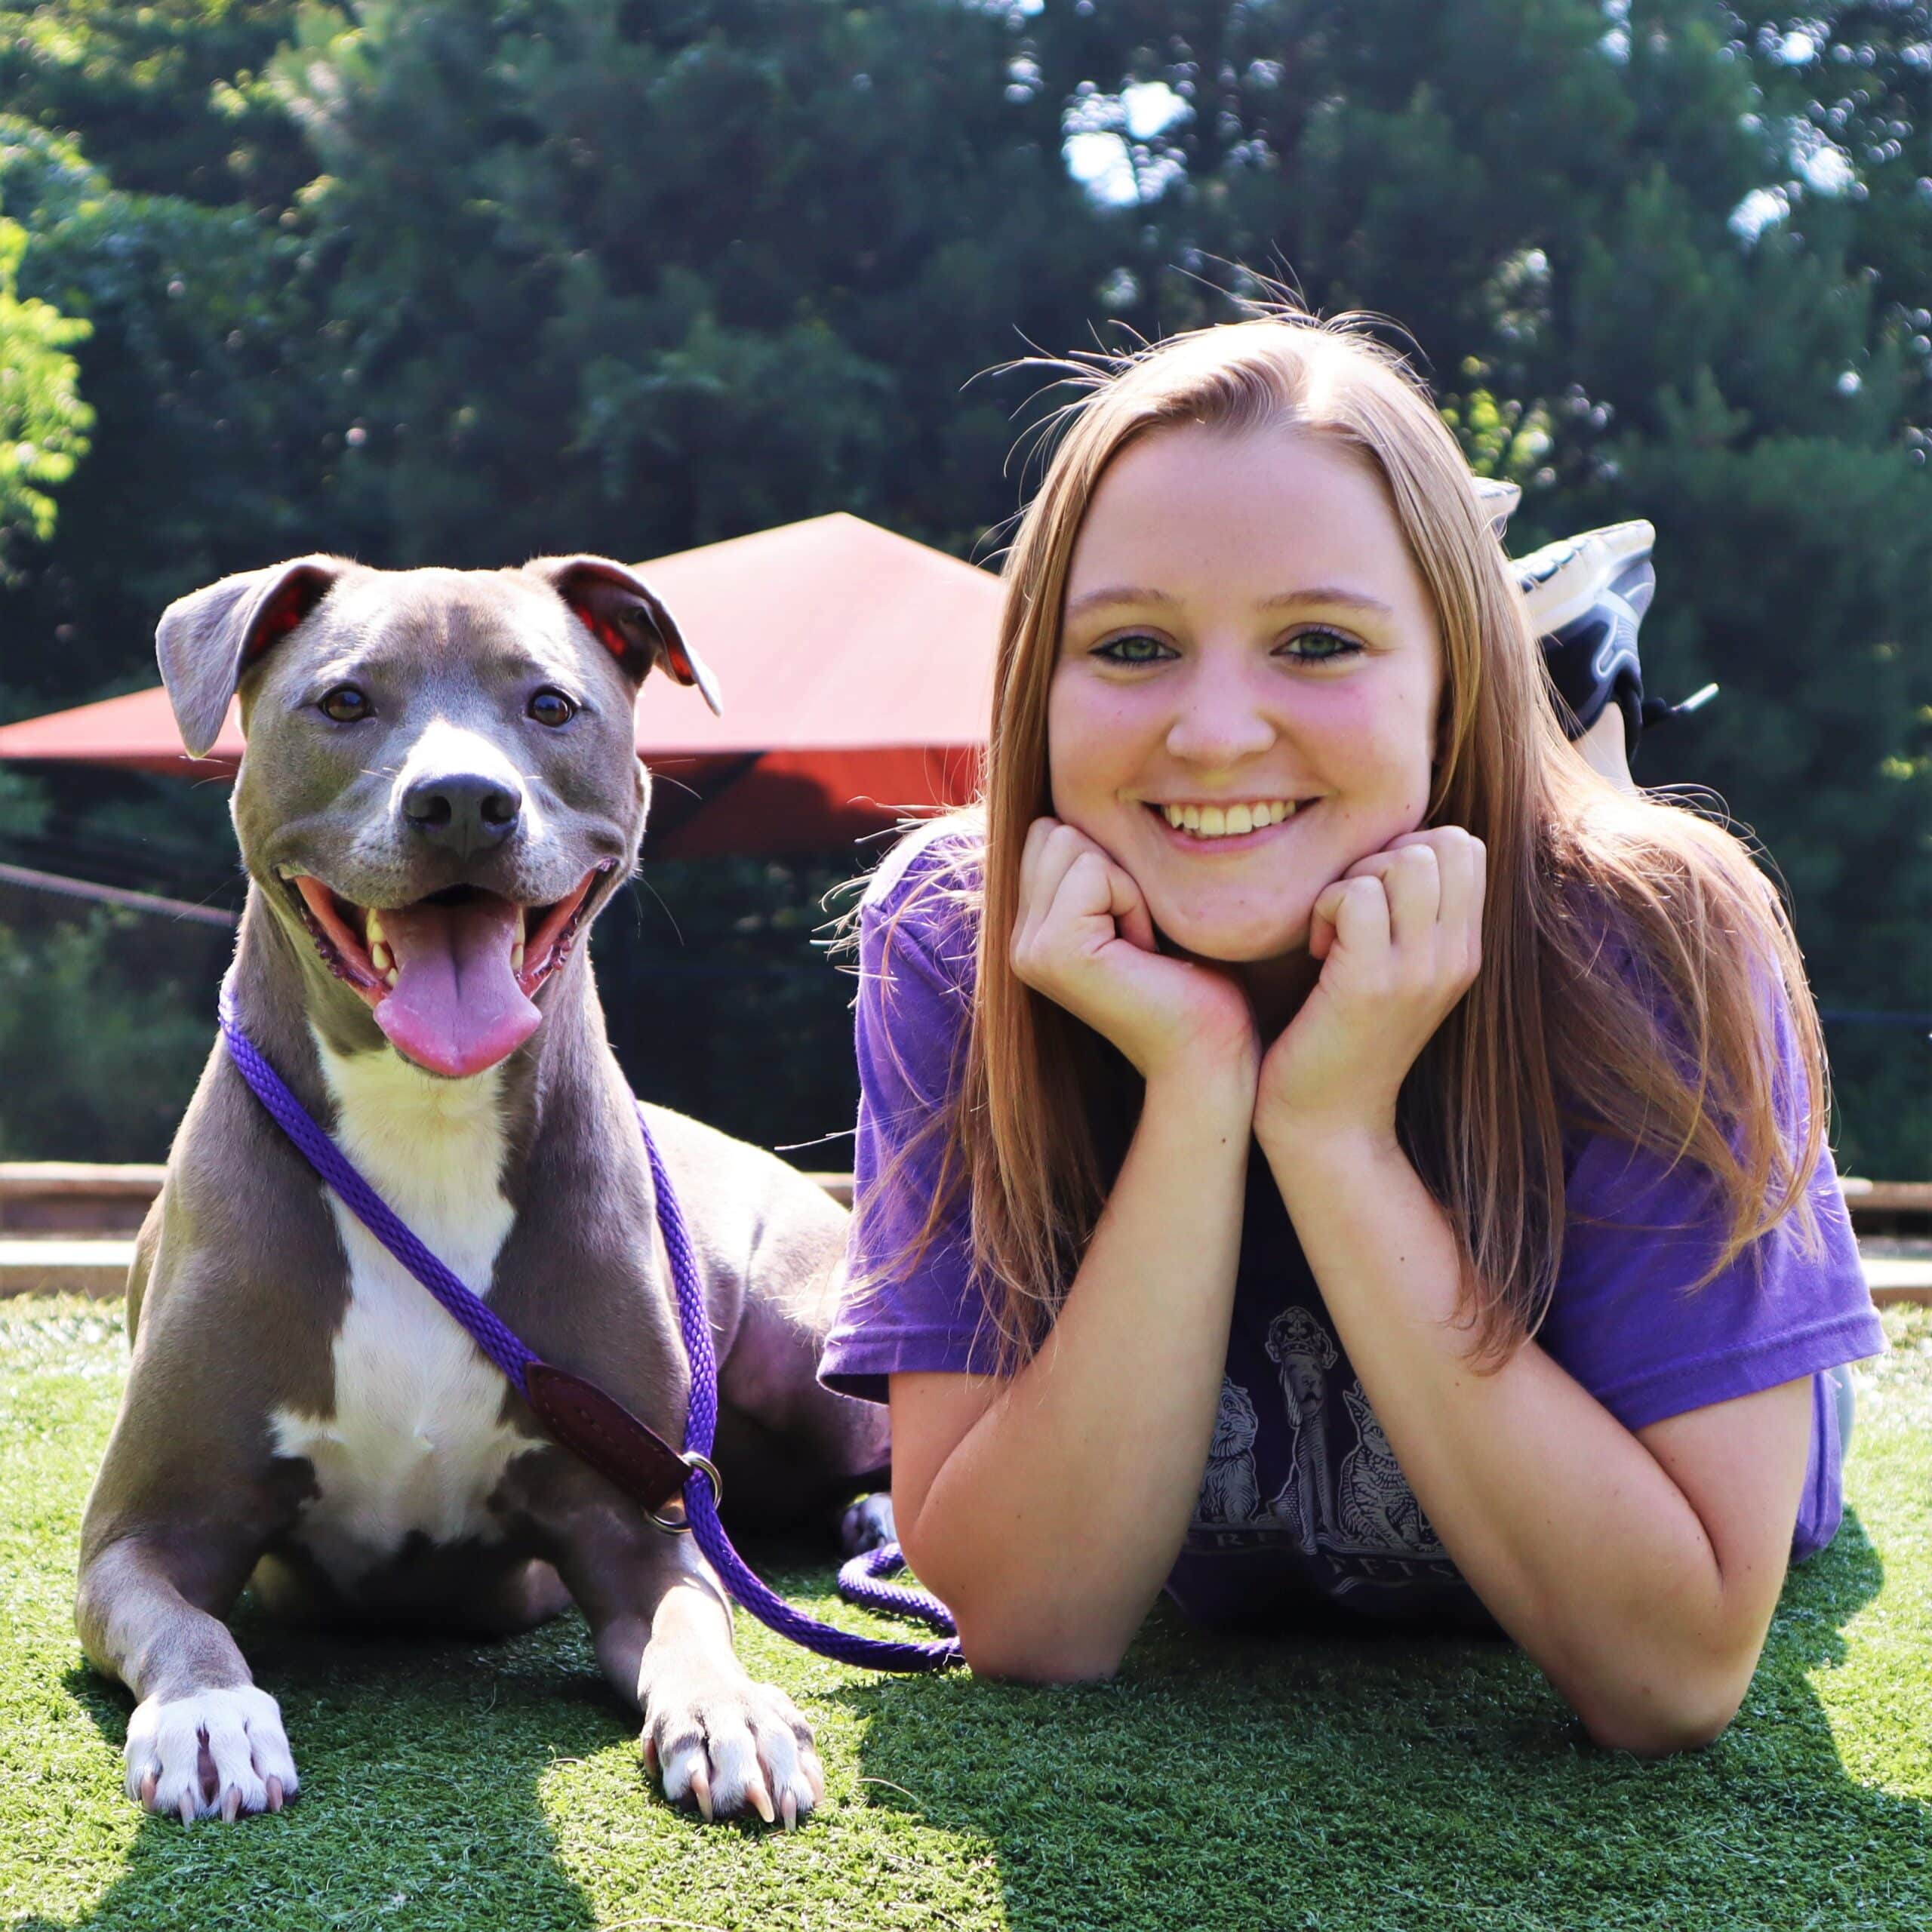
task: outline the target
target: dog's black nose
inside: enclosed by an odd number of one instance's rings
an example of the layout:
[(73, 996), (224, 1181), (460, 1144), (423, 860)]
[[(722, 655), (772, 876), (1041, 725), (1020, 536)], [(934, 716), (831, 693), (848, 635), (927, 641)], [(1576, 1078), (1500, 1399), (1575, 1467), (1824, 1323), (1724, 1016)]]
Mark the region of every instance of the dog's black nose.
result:
[(405, 817), (411, 829), (435, 844), (448, 848), (463, 856), (500, 844), (516, 826), (522, 802), (520, 790), (498, 778), (472, 774), (457, 774), (420, 780), (408, 787), (401, 801)]

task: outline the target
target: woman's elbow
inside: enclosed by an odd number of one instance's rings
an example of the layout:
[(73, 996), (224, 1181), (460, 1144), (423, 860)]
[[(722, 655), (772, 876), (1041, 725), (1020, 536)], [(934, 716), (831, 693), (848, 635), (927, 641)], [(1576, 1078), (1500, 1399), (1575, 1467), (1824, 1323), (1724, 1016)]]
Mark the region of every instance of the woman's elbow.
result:
[(977, 1675), (1035, 1684), (1069, 1684), (1106, 1679), (1117, 1673), (1131, 1635), (1115, 1637), (1084, 1614), (1066, 1615), (1063, 1606), (1025, 1600), (1025, 1590), (986, 1577), (980, 1567), (946, 1561), (946, 1553), (934, 1547), (918, 1520), (901, 1528), (901, 1549), (912, 1571), (946, 1606), (953, 1616), (961, 1655)]
[(977, 1675), (1035, 1684), (1069, 1684), (1106, 1680), (1118, 1673), (1127, 1646), (1089, 1632), (1053, 1632), (1020, 1626), (1002, 1627), (1002, 1621), (958, 1617), (961, 1654)]
[(1633, 1697), (1577, 1705), (1577, 1713), (1592, 1742), (1602, 1749), (1626, 1751), (1641, 1758), (1655, 1759), (1707, 1747), (1724, 1733), (1741, 1706), (1745, 1687), (1723, 1681), (1703, 1684), (1686, 1681), (1660, 1693), (1650, 1686)]

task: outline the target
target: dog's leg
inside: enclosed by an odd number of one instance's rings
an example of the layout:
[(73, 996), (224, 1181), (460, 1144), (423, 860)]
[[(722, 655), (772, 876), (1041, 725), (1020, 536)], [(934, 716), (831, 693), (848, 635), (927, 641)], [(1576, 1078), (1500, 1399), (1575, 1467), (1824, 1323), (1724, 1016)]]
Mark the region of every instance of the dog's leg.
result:
[(128, 1322), (134, 1359), (119, 1414), (83, 1514), (75, 1624), (85, 1652), (97, 1670), (124, 1683), (136, 1697), (124, 1748), (127, 1795), (152, 1811), (192, 1818), (278, 1810), (298, 1792), (299, 1780), (275, 1700), (259, 1689), (224, 1620), (269, 1537), (290, 1512), (251, 1463), (252, 1435), (236, 1411), (208, 1400), (186, 1404), (167, 1399), (173, 1390), (202, 1387), (205, 1362), (186, 1324), (168, 1324), (147, 1305), (166, 1300), (155, 1268), (165, 1226), (165, 1194), (143, 1221), (128, 1284)]
[(299, 1790), (299, 1780), (275, 1700), (259, 1688), (221, 1615), (237, 1594), (248, 1564), (213, 1548), (219, 1531), (158, 1540), (126, 1535), (90, 1553), (81, 1571), (76, 1623), (85, 1652), (98, 1669), (125, 1682), (137, 1700), (127, 1730), (125, 1783), (128, 1795), (152, 1811), (194, 1818), (279, 1810)]
[(589, 1624), (600, 1663), (613, 1686), (644, 1718), (641, 1748), (646, 1767), (660, 1775), (666, 1797), (675, 1803), (689, 1798), (707, 1820), (749, 1811), (789, 1828), (823, 1800), (824, 1777), (809, 1724), (783, 1691), (750, 1679), (733, 1649), (730, 1606), (720, 1586), (688, 1537), (665, 1535), (632, 1518), (619, 1528), (604, 1514), (597, 1534), (576, 1538), (558, 1555), (558, 1565)]

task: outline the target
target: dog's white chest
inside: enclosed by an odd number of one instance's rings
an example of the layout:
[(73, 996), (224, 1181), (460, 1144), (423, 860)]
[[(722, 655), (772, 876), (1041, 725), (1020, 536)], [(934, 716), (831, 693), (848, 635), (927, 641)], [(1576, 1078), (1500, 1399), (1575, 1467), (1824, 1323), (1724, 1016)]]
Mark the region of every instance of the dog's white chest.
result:
[[(438, 1543), (491, 1533), (485, 1506), (511, 1457), (537, 1445), (500, 1420), (506, 1383), (469, 1337), (331, 1192), (327, 1198), (349, 1261), (349, 1303), (333, 1347), (335, 1414), (326, 1418), (281, 1409), (271, 1418), (278, 1450), (312, 1461), (319, 1492), (304, 1508), (297, 1534), (337, 1583), (350, 1586), (419, 1531)], [(337, 1139), (349, 1160), (430, 1250), (478, 1295), (488, 1296), (497, 1257), (515, 1217), (500, 1185), (504, 1151), (498, 1069), (460, 1081), (426, 1075), (389, 1051), (343, 1058), (318, 1042), (325, 1074), (338, 1107)]]

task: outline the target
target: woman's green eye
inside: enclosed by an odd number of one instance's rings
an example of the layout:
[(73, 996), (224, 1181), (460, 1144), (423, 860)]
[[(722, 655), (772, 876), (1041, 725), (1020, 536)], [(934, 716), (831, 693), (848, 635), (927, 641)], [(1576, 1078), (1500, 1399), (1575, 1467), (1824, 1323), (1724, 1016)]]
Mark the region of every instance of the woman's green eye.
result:
[(371, 715), (373, 706), (365, 692), (353, 685), (344, 685), (330, 690), (318, 700), (318, 707), (331, 721), (343, 723), (358, 721)]
[(1356, 641), (1337, 631), (1312, 630), (1297, 633), (1284, 648), (1289, 648), (1289, 654), (1308, 662), (1325, 662), (1359, 652), (1361, 647)]
[(1158, 639), (1143, 633), (1113, 638), (1097, 648), (1094, 654), (1112, 663), (1137, 665), (1152, 663), (1173, 654), (1168, 646)]

